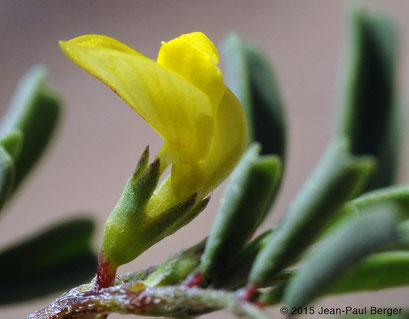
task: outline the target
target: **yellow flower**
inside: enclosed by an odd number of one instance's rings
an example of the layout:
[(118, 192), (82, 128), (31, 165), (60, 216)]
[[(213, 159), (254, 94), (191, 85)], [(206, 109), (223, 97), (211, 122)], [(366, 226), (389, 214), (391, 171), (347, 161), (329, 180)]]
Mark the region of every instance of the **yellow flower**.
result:
[(148, 204), (148, 211), (159, 212), (196, 191), (201, 199), (223, 181), (231, 172), (247, 146), (247, 124), (239, 101), (224, 84), (221, 72), (217, 65), (219, 61), (218, 53), (212, 42), (201, 32), (188, 33), (168, 42), (163, 42), (156, 62), (150, 59), (119, 41), (110, 37), (101, 35), (84, 35), (60, 44), (65, 54), (75, 63), (105, 83), (112, 89), (157, 131), (164, 140), (164, 144), (158, 155), (161, 162), (161, 171), (172, 164), (171, 178), (161, 186)]
[[(231, 172), (247, 146), (247, 125), (242, 108), (238, 100), (224, 84), (221, 72), (217, 66), (219, 56), (212, 42), (202, 33), (197, 32), (183, 35), (162, 45), (156, 62), (150, 59), (115, 39), (100, 35), (84, 35), (60, 44), (65, 54), (78, 65), (105, 83), (112, 89), (153, 127), (163, 138), (164, 144), (157, 156), (159, 160), (154, 161), (147, 170), (147, 151), (143, 154), (139, 166), (144, 175), (136, 173), (130, 178), (120, 199), (108, 218), (105, 224), (99, 259), (97, 281), (98, 287), (106, 287), (113, 284), (117, 267), (132, 260), (158, 241), (174, 232), (194, 218), (206, 206), (207, 200), (201, 200), (225, 179)], [(160, 176), (168, 165), (172, 165), (171, 173), (152, 194)]]

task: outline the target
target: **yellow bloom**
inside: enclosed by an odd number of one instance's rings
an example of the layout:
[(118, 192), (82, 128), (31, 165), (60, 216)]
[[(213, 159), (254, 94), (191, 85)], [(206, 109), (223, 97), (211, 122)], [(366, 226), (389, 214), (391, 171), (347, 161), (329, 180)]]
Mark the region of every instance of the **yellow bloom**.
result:
[[(241, 105), (229, 89), (224, 85), (222, 74), (217, 66), (219, 56), (212, 42), (202, 33), (197, 32), (183, 35), (162, 45), (156, 62), (113, 38), (99, 35), (85, 35), (60, 44), (65, 54), (74, 62), (104, 82), (148, 122), (163, 138), (164, 144), (157, 156), (160, 162), (155, 161), (147, 168), (147, 151), (142, 157), (138, 166), (144, 174), (134, 173), (129, 180), (120, 199), (108, 218), (105, 224), (98, 265), (97, 286), (107, 287), (113, 284), (117, 267), (132, 260), (161, 239), (171, 234), (194, 218), (206, 206), (207, 200), (201, 200), (229, 175), (247, 146), (247, 125)], [(171, 175), (152, 193), (157, 184), (159, 177), (168, 165), (172, 165)]]
[(144, 56), (140, 53), (117, 40), (110, 37), (99, 35), (84, 35), (60, 44), (64, 52), (72, 61), (105, 83), (112, 89), (156, 130), (165, 141), (159, 155), (162, 172), (168, 165), (172, 165), (171, 178), (160, 187), (148, 204), (147, 211), (159, 212), (196, 191), (202, 199), (229, 175), (247, 146), (247, 124), (240, 104), (237, 99), (224, 84), (221, 72), (217, 65), (219, 61), (218, 53), (212, 42), (202, 33), (197, 32), (183, 35), (168, 42), (163, 42), (156, 62)]

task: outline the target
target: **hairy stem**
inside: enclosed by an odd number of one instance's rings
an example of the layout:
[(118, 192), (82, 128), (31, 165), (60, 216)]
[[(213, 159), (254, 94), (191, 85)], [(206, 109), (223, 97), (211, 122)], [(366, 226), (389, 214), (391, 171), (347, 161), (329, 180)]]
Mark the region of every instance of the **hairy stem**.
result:
[(155, 316), (176, 317), (186, 317), (199, 313), (224, 309), (236, 315), (248, 318), (261, 319), (266, 319), (270, 317), (254, 304), (237, 299), (234, 294), (221, 290), (190, 288), (183, 286), (155, 287), (145, 287), (139, 284), (123, 285), (95, 290), (81, 291), (81, 289), (75, 289), (64, 295), (48, 306), (28, 316), (27, 319), (58, 319), (91, 318), (96, 315), (102, 315), (117, 312), (115, 313)]

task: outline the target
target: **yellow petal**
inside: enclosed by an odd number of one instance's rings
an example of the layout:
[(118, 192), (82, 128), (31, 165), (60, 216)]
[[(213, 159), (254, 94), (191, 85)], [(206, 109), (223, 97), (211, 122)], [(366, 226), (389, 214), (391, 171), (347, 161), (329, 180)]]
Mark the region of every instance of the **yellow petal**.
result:
[(214, 189), (231, 173), (247, 146), (248, 132), (247, 124), (244, 113), (239, 101), (229, 89), (225, 86), (225, 93), (215, 116), (214, 136), (213, 141), (208, 154), (206, 158), (197, 163), (191, 164), (178, 163), (172, 166), (172, 183), (174, 191), (179, 197), (183, 198), (189, 195), (194, 191), (200, 191), (204, 196)]
[(223, 96), (224, 92), (223, 76), (217, 65), (219, 61), (219, 55), (213, 43), (201, 32), (193, 32), (195, 33), (184, 34), (168, 42), (163, 42), (158, 55), (157, 63), (176, 72), (205, 93), (209, 98), (212, 105), (217, 108)]
[(204, 171), (213, 171), (204, 187), (205, 194), (209, 192), (219, 185), (225, 179), (229, 176), (247, 147), (248, 143), (248, 128), (246, 118), (242, 107), (239, 101), (229, 88), (225, 87), (225, 93), (219, 107), (216, 117), (214, 132), (214, 140), (206, 160), (206, 166)]
[(167, 152), (168, 160), (174, 163), (195, 161), (206, 156), (208, 152), (213, 134), (213, 120), (212, 109), (207, 95), (180, 75), (175, 72), (161, 66), (119, 41), (110, 37), (99, 35), (85, 35), (60, 44), (65, 54), (75, 63), (93, 75), (101, 80), (111, 88), (148, 122), (162, 137), (165, 141), (164, 148)]

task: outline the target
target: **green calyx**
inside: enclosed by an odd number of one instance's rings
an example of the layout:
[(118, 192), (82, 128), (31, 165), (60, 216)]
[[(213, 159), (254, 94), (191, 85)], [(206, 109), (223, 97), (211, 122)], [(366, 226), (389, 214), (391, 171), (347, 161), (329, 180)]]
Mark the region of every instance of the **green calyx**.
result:
[[(165, 237), (172, 234), (178, 229), (185, 225), (202, 211), (206, 206), (208, 199), (200, 200), (197, 199), (197, 194), (193, 194), (161, 212), (159, 205), (157, 211), (152, 211), (148, 204), (152, 198), (157, 187), (161, 172), (159, 158), (148, 165), (149, 157), (149, 151), (147, 147), (140, 158), (136, 168), (126, 185), (121, 197), (105, 223), (104, 232), (101, 248), (101, 252), (105, 261), (109, 261), (110, 267), (117, 267), (133, 260), (150, 247)], [(163, 184), (169, 183), (169, 179), (165, 179)], [(164, 186), (162, 185), (158, 187), (159, 191)], [(162, 199), (166, 200), (169, 198), (165, 197)], [(155, 199), (157, 202), (157, 193)]]

